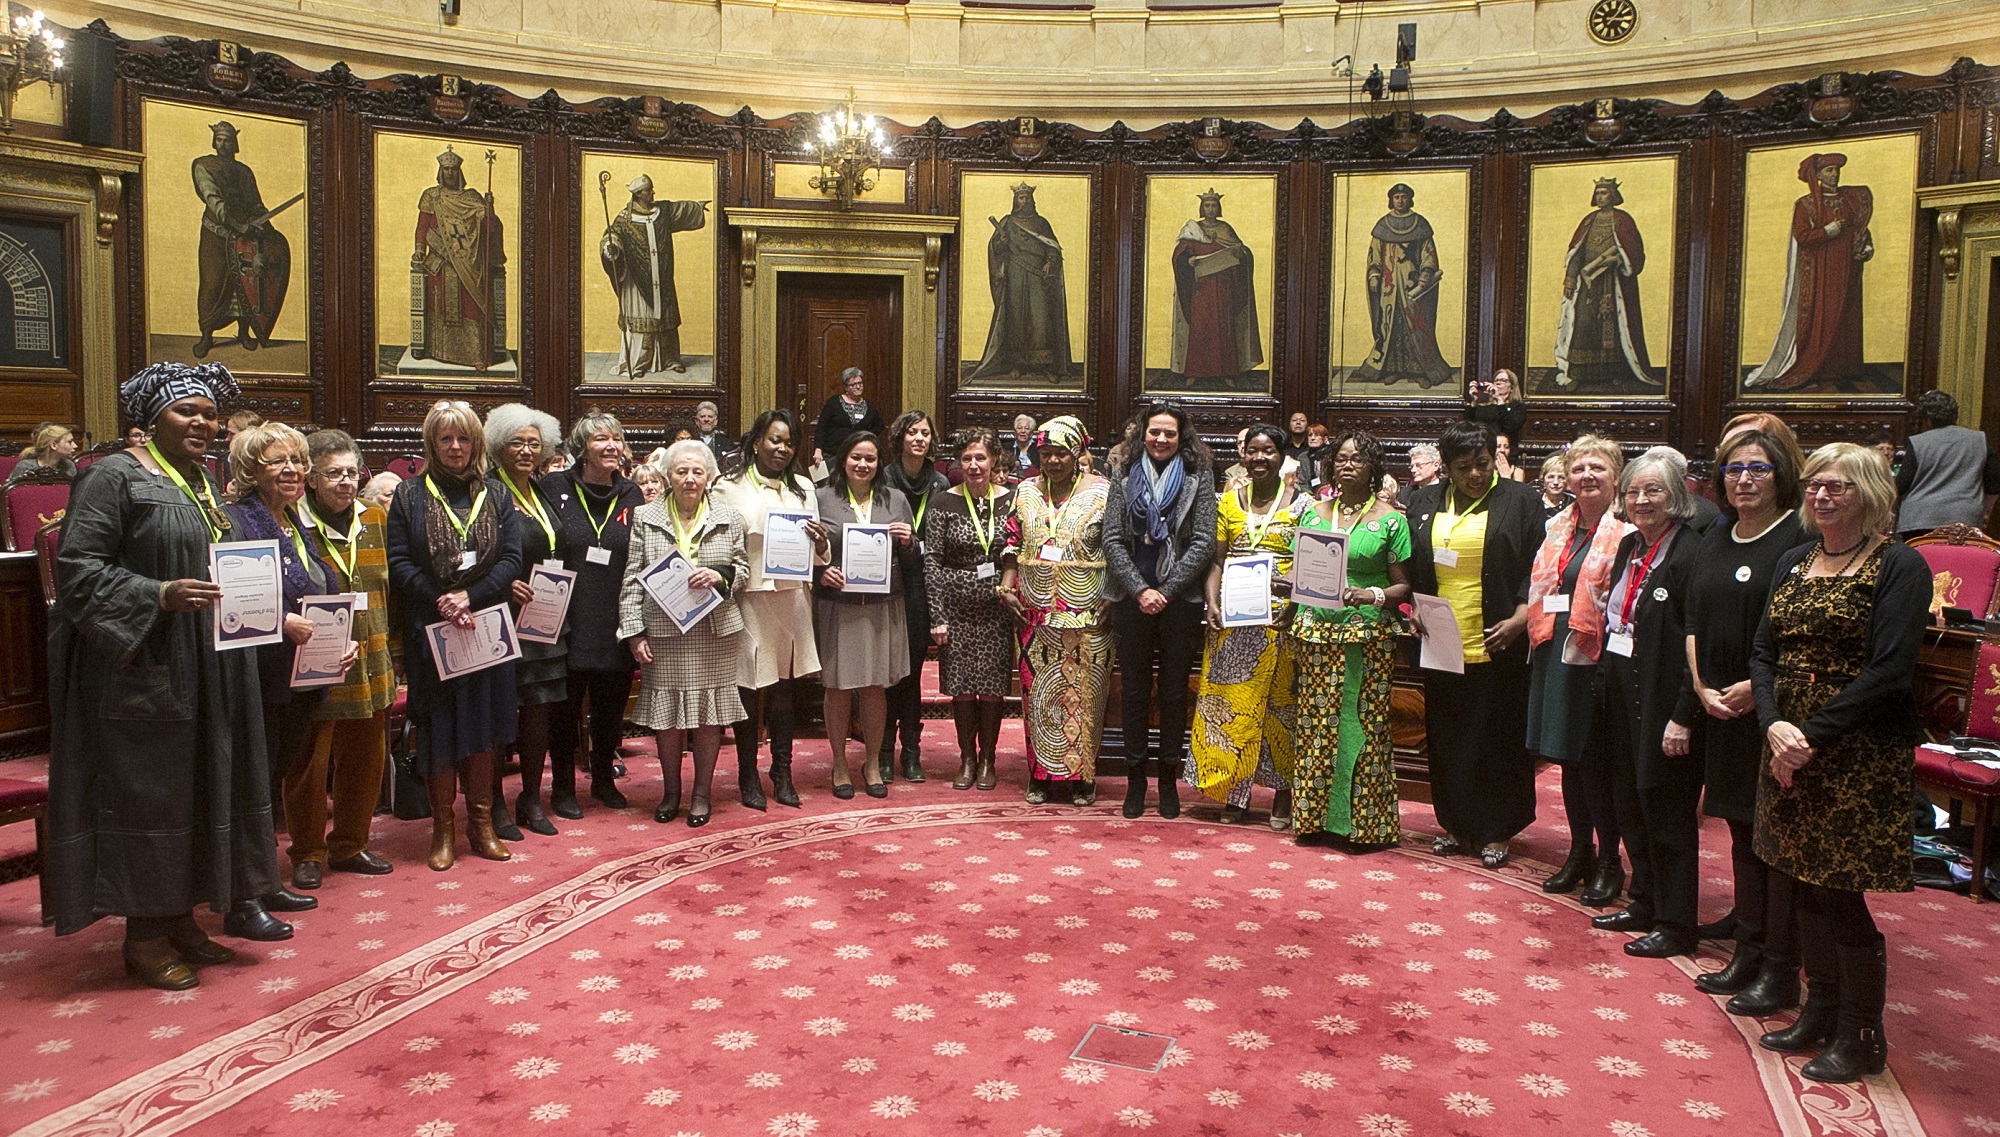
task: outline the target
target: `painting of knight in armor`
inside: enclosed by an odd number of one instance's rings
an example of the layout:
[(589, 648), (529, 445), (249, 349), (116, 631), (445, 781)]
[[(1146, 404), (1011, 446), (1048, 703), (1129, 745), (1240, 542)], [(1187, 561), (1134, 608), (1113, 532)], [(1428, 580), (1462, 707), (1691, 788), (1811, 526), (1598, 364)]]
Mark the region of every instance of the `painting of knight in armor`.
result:
[(720, 220), (715, 205), (718, 170), (715, 161), (648, 157), (587, 151), (581, 155), (581, 294), (584, 382), (715, 386), (717, 236)]
[(307, 126), (301, 121), (146, 98), (142, 108), (142, 132), (149, 176), (143, 209), (149, 360), (184, 362), (211, 360), (248, 373), (307, 374), (310, 303), (303, 290), (311, 206), (306, 196)]

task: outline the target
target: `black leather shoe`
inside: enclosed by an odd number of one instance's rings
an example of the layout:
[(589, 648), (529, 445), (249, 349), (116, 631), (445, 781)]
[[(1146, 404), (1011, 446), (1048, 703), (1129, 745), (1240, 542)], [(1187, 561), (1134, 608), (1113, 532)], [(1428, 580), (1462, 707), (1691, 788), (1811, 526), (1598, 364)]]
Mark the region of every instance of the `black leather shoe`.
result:
[(267, 911), (284, 912), (297, 912), (314, 910), (319, 905), (317, 898), (300, 894), (281, 887), (276, 891), (261, 898), (260, 902)]
[(350, 857), (328, 863), (327, 868), (332, 871), (365, 875), (386, 875), (393, 872), (393, 865), (385, 859), (367, 850), (363, 850)]
[(851, 782), (844, 785), (834, 784), (831, 789), (832, 795), (838, 800), (851, 800), (855, 795), (854, 787)]
[(864, 788), (869, 797), (881, 799), (888, 797), (888, 787), (886, 781), (866, 783)]
[(168, 941), (190, 967), (214, 966), (231, 962), (237, 956), (234, 951), (211, 940), (191, 915), (173, 921), (167, 936)]
[(1625, 872), (1621, 860), (1615, 855), (1600, 858), (1587, 886), (1579, 896), (1580, 903), (1592, 907), (1606, 907), (1622, 893), (1625, 880)]
[(537, 835), (548, 836), (557, 835), (558, 831), (548, 819), (538, 798), (523, 794), (517, 798), (514, 813), (516, 823), (520, 828)]
[(1595, 871), (1596, 857), (1594, 848), (1590, 846), (1578, 846), (1571, 848), (1565, 861), (1559, 870), (1544, 881), (1541, 887), (1544, 892), (1554, 894), (1568, 893), (1574, 890)]
[(1133, 770), (1127, 773), (1126, 791), (1121, 808), (1122, 817), (1129, 819), (1135, 819), (1144, 815), (1148, 784), (1143, 773)]
[(249, 900), (237, 903), (224, 918), (224, 932), (228, 936), (262, 942), (274, 942), (289, 939), (293, 934), (293, 927), (271, 916), (260, 901)]
[(1713, 995), (1734, 995), (1745, 989), (1755, 980), (1761, 969), (1764, 952), (1759, 945), (1739, 944), (1729, 962), (1720, 970), (1697, 975), (1693, 983), (1703, 992)]
[(490, 814), (491, 824), (495, 837), (504, 842), (519, 842), (524, 840), (523, 834), (505, 807), (504, 800), (496, 795)]
[(1595, 929), (1618, 932), (1649, 932), (1653, 929), (1654, 921), (1652, 914), (1634, 907), (1629, 907), (1618, 912), (1592, 917), (1591, 924)]
[(323, 867), (320, 862), (307, 860), (295, 864), (291, 874), (293, 887), (309, 891), (318, 889), (323, 883)]
[(1830, 1083), (1848, 1083), (1858, 1081), (1864, 1077), (1881, 1074), (1886, 1067), (1886, 1042), (1878, 1025), (1866, 1028), (1841, 1028), (1822, 1053), (1805, 1064), (1800, 1071), (1803, 1077), (1816, 1081)]
[(1765, 1017), (1798, 1006), (1800, 990), (1797, 962), (1767, 956), (1756, 979), (1741, 992), (1730, 999), (1725, 1008), (1729, 1014), (1744, 1017)]
[(573, 793), (556, 792), (552, 794), (549, 809), (559, 817), (568, 820), (578, 820), (584, 816), (579, 803)]
[(1624, 952), (1629, 956), (1655, 959), (1692, 954), (1698, 942), (1692, 934), (1683, 930), (1662, 927), (1636, 940), (1630, 941), (1623, 945)]
[(712, 813), (705, 807), (698, 813), (691, 808), (686, 823), (689, 828), (697, 828), (704, 827), (709, 821)]
[(590, 791), (590, 796), (608, 808), (614, 810), (624, 810), (630, 805), (611, 779), (599, 780), (593, 779)]
[(907, 782), (920, 783), (927, 781), (921, 765), (921, 757), (919, 751), (914, 748), (904, 748), (901, 752), (901, 775)]

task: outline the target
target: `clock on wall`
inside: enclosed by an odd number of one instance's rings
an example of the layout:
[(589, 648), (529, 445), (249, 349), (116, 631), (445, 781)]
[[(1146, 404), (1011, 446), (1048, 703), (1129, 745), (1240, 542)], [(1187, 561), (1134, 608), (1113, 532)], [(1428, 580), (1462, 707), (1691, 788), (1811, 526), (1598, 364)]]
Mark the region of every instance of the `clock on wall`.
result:
[(1592, 38), (1602, 44), (1611, 45), (1621, 43), (1630, 37), (1636, 28), (1639, 13), (1634, 0), (1596, 0), (1588, 15), (1588, 29)]

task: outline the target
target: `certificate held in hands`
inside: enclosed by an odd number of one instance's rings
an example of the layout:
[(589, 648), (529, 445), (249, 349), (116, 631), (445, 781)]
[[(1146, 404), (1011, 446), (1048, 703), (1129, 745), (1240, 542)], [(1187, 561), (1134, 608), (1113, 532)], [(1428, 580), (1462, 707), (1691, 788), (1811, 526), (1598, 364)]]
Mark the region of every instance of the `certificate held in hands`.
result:
[(1315, 608), (1337, 608), (1346, 606), (1348, 533), (1301, 529), (1295, 530), (1292, 575), (1292, 600)]
[(503, 603), (471, 614), (471, 625), (462, 627), (451, 621), (442, 621), (425, 626), (425, 634), (440, 681), (447, 682), (459, 677), (519, 659), (521, 654), (515, 626), (507, 605)]
[(775, 580), (811, 581), (813, 574), (814, 548), (805, 526), (817, 519), (813, 512), (801, 510), (771, 510), (766, 513), (761, 570), (763, 578)]
[(689, 580), (697, 567), (676, 549), (670, 549), (663, 557), (645, 570), (640, 577), (640, 583), (680, 632), (685, 634), (702, 618), (722, 603), (723, 595), (715, 588), (694, 589)]
[(345, 594), (305, 597), (302, 602), (302, 615), (314, 624), (314, 634), (309, 641), (296, 647), (289, 686), (295, 690), (339, 685), (346, 676), (344, 661), (352, 641), (352, 622), (356, 604), (356, 594)]
[(516, 627), (520, 640), (552, 645), (560, 640), (576, 576), (574, 572), (547, 564), (532, 567), (528, 580), (534, 598), (522, 607), (516, 619)]
[(891, 573), (893, 541), (887, 524), (848, 524), (843, 527), (841, 572), (844, 580), (843, 591), (864, 594), (888, 594), (891, 589)]
[(213, 610), (214, 645), (217, 651), (279, 643), (282, 638), (283, 605), (280, 554), (277, 540), (258, 540), (219, 544), (210, 548), (210, 579), (224, 591)]
[(1223, 627), (1265, 626), (1272, 622), (1271, 602), (1272, 582), (1275, 575), (1275, 557), (1270, 553), (1228, 559), (1224, 562), (1220, 584), (1221, 622)]

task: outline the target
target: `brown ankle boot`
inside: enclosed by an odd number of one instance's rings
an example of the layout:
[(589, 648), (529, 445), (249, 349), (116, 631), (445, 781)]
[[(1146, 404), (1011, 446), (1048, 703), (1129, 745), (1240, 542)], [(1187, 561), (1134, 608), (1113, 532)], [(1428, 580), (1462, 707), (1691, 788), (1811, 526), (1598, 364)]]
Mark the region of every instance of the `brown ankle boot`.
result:
[(468, 818), (467, 835), (470, 848), (477, 855), (487, 860), (505, 861), (511, 858), (510, 852), (494, 833), (491, 801), (489, 796), (494, 758), (488, 753), (469, 758), (462, 767)]
[(454, 811), (457, 794), (457, 779), (454, 773), (449, 772), (429, 777), (426, 782), (433, 823), (432, 846), (428, 861), (429, 867), (435, 871), (447, 871), (455, 862), (455, 818)]

